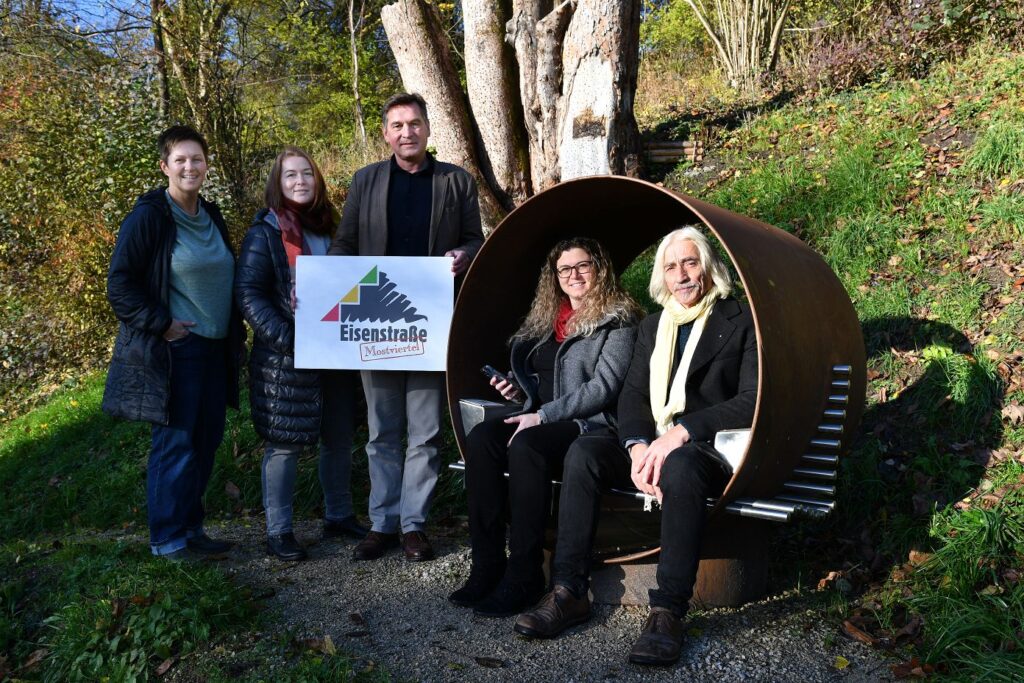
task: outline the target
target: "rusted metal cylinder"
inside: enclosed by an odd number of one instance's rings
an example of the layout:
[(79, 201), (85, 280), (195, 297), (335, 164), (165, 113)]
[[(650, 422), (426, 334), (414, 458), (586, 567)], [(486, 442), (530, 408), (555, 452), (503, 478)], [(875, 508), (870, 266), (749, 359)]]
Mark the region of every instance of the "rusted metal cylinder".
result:
[[(639, 255), (673, 229), (686, 224), (702, 225), (718, 239), (735, 267), (752, 310), (757, 333), (759, 357), (759, 388), (750, 444), (742, 462), (710, 515), (709, 538), (717, 537), (716, 520), (725, 516), (724, 507), (736, 499), (769, 499), (784, 492), (800, 491), (801, 483), (791, 481), (806, 454), (842, 455), (848, 448), (862, 415), (866, 385), (865, 352), (859, 322), (845, 289), (820, 255), (791, 234), (756, 220), (640, 180), (610, 175), (567, 181), (533, 197), (507, 216), (488, 238), (466, 276), (454, 311), (448, 354), (448, 397), (460, 450), (465, 446), (457, 404), (460, 397), (496, 396), (478, 370), (485, 363), (504, 369), (508, 358), (507, 341), (527, 312), (546, 253), (557, 240), (580, 235), (594, 238), (605, 244), (620, 274)], [(639, 531), (633, 541), (621, 535), (597, 549), (621, 555), (651, 547), (651, 536)], [(735, 519), (729, 522), (728, 535), (739, 533)], [(751, 521), (751, 530), (764, 524)]]

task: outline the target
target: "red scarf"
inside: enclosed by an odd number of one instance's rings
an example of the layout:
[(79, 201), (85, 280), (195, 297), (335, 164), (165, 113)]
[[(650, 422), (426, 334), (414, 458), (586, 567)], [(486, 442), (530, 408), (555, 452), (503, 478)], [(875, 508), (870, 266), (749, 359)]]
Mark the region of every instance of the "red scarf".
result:
[(554, 324), (554, 330), (555, 338), (558, 343), (562, 343), (567, 336), (567, 330), (568, 324), (574, 314), (574, 310), (566, 297), (561, 302)]
[(303, 237), (304, 230), (308, 229), (314, 232), (320, 232), (324, 226), (328, 227), (325, 233), (330, 234), (330, 230), (333, 225), (332, 212), (328, 209), (315, 213), (308, 210), (308, 205), (298, 204), (284, 197), (281, 209), (272, 210), (278, 220), (278, 224), (281, 231), (283, 245), (288, 259), (289, 267), (294, 271), (297, 256), (310, 253), (306, 247)]

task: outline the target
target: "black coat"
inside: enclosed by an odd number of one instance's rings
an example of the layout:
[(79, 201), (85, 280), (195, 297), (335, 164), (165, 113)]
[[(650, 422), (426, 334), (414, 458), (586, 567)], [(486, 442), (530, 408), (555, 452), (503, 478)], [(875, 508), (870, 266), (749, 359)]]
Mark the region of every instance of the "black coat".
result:
[(263, 209), (257, 214), (243, 241), (235, 275), (235, 296), (245, 320), (253, 330), (253, 340), (250, 358), (250, 400), (253, 422), (257, 434), (269, 441), (294, 444), (314, 444), (319, 440), (322, 405), (319, 371), (294, 369), (294, 315), (290, 307), (291, 275), (280, 231), (268, 209)]
[[(172, 322), (169, 306), (171, 257), (176, 240), (176, 227), (164, 188), (158, 188), (141, 196), (121, 225), (112, 257), (107, 283), (108, 300), (120, 323), (105, 386), (102, 409), (112, 416), (164, 425), (169, 423), (169, 401), (172, 372), (168, 343), (162, 336)], [(237, 310), (233, 306), (226, 351), (228, 405), (238, 408), (238, 375), (243, 337), (243, 328)], [(230, 252), (231, 248), (224, 218), (216, 205), (200, 198), (203, 207), (211, 217)]]
[[(686, 380), (686, 409), (675, 418), (683, 423), (694, 441), (711, 441), (719, 430), (751, 427), (753, 419), (758, 387), (758, 357), (755, 327), (749, 307), (730, 297), (716, 303), (708, 318), (692, 358)], [(649, 316), (641, 322), (636, 345), (618, 405), (618, 432), (621, 439), (640, 439), (649, 442), (656, 438), (656, 427), (650, 406), (650, 359), (653, 352), (661, 312)]]
[[(456, 248), (464, 250), (471, 262), (483, 243), (477, 186), (472, 176), (459, 166), (434, 160), (432, 183), (432, 206), (428, 240), (429, 256), (442, 256), (447, 252)], [(388, 228), (387, 213), (388, 195), (391, 173), (391, 159), (363, 167), (355, 173), (344, 205), (341, 222), (329, 250), (329, 255), (355, 255), (372, 256), (387, 255)], [(455, 280), (455, 289), (457, 293), (462, 280), (462, 275)]]

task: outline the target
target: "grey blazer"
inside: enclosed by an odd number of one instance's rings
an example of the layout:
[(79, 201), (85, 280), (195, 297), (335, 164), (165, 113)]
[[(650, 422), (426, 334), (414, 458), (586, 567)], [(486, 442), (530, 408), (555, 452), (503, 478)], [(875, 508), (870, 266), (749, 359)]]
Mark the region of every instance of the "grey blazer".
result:
[(537, 392), (539, 384), (536, 374), (529, 371), (528, 358), (536, 348), (553, 336), (553, 331), (540, 340), (524, 340), (513, 342), (511, 350), (511, 368), (514, 377), (527, 396), (521, 413), (537, 411), (543, 422), (576, 420), (583, 431), (604, 426), (614, 426), (614, 409), (627, 372), (637, 329), (634, 324), (623, 326), (619, 320), (609, 316), (603, 320), (595, 331), (588, 336), (573, 336), (566, 339), (559, 348), (555, 358), (554, 400), (539, 406)]
[[(434, 160), (433, 187), (428, 256), (443, 256), (447, 251), (458, 248), (465, 250), (472, 260), (483, 241), (476, 183), (470, 174), (460, 167)], [(391, 159), (389, 159), (364, 167), (355, 173), (343, 209), (342, 219), (328, 252), (332, 255), (386, 256), (387, 236), (387, 206)]]

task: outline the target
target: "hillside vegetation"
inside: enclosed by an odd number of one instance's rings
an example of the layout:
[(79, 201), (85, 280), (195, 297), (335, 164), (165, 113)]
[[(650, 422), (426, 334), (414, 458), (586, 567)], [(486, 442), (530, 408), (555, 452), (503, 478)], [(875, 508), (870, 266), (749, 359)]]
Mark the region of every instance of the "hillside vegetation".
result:
[[(787, 587), (821, 589), (824, 608), (840, 633), (893, 652), (896, 675), (1024, 680), (1024, 493), (1024, 245), (1024, 57), (984, 43), (959, 63), (941, 64), (923, 79), (876, 84), (834, 96), (798, 101), (759, 114), (715, 141), (702, 168), (678, 167), (663, 178), (666, 185), (789, 230), (821, 252), (846, 286), (861, 319), (869, 358), (869, 402), (859, 437), (842, 466), (838, 512), (826, 522), (799, 524), (785, 531), (778, 566), (800, 568)], [(207, 642), (223, 642), (255, 628), (257, 598), (230, 584), (214, 568), (192, 571), (162, 569), (143, 552), (93, 537), (96, 530), (145, 529), (143, 484), (149, 432), (144, 426), (115, 423), (98, 412), (103, 377), (94, 375), (71, 383), (40, 408), (0, 426), (0, 653), (0, 675), (55, 680), (113, 670), (144, 675)], [(231, 417), (207, 500), (219, 516), (259, 513), (259, 446), (244, 413)], [(352, 671), (283, 637), (253, 654), (290, 663), (296, 680), (326, 680)], [(309, 466), (295, 503), (302, 514), (316, 514), (319, 491)], [(451, 492), (440, 501), (442, 515), (461, 503)]]

